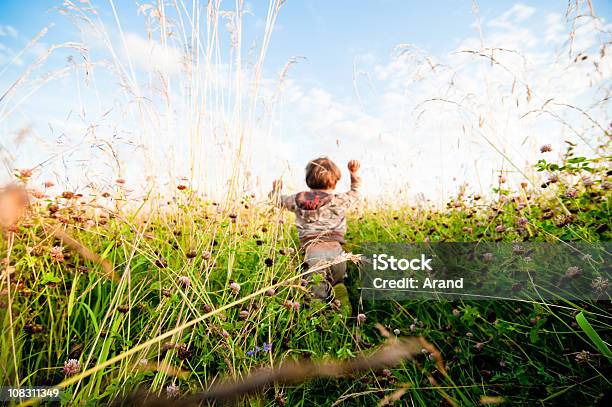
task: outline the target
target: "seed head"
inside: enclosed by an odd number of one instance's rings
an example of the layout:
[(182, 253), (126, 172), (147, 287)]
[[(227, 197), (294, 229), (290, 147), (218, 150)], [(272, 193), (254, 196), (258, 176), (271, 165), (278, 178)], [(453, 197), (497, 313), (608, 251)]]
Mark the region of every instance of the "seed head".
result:
[(270, 297), (275, 295), (275, 290), (274, 288), (270, 288), (266, 291), (266, 295)]
[(239, 284), (235, 282), (231, 282), (230, 285), (230, 289), (232, 290), (233, 294), (237, 295), (240, 291), (240, 287), (241, 288)]
[(50, 255), (52, 260), (58, 262), (63, 262), (65, 259), (62, 246), (55, 246), (51, 248)]
[(597, 277), (592, 281), (591, 286), (596, 292), (600, 294), (604, 292), (608, 289), (609, 284), (608, 279), (601, 277)]
[(579, 267), (575, 266), (572, 266), (568, 268), (565, 274), (565, 277), (570, 279), (576, 277), (581, 274), (581, 270)]
[(503, 233), (506, 229), (504, 225), (497, 225), (495, 229), (495, 231), (499, 233)]
[(247, 310), (241, 310), (239, 314), (240, 319), (243, 320), (247, 319), (249, 316), (249, 311)]
[(117, 178), (115, 181), (116, 183), (120, 185), (124, 185), (126, 182), (127, 181), (123, 178)]
[(20, 169), (19, 172), (19, 177), (23, 179), (26, 179), (31, 177), (33, 172), (32, 169)]
[(540, 147), (540, 152), (542, 153), (551, 152), (552, 150), (552, 148), (551, 144), (545, 144)]
[(516, 219), (517, 226), (521, 227), (525, 227), (528, 223), (528, 219), (524, 217), (520, 217)]
[(178, 397), (180, 393), (178, 385), (172, 384), (168, 386), (167, 386), (166, 390), (168, 399), (169, 398), (174, 398)]
[(565, 197), (570, 198), (574, 198), (577, 196), (578, 192), (575, 188), (569, 187), (565, 192)]
[(178, 283), (184, 288), (188, 288), (190, 285), (190, 281), (189, 277), (185, 276), (182, 276), (178, 278)]
[(591, 353), (587, 351), (583, 350), (584, 351), (578, 352), (575, 356), (575, 361), (579, 364), (587, 364), (591, 357)]

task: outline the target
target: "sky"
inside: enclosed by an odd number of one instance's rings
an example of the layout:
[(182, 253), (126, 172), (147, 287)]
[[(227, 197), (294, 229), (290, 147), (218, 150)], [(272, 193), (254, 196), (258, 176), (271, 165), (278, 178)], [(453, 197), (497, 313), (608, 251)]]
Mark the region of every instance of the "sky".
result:
[[(415, 2), (388, 0), (366, 1), (287, 1), (281, 4), (272, 29), (266, 30), (270, 9), (268, 1), (244, 1), (241, 18), (236, 17), (236, 2), (222, 1), (219, 8), (206, 9), (206, 3), (179, 2), (179, 13), (167, 4), (124, 1), (63, 2), (42, 0), (29, 2), (0, 0), (0, 96), (0, 158), (4, 160), (0, 181), (8, 181), (14, 169), (34, 167), (37, 184), (51, 178), (63, 188), (108, 187), (116, 177), (126, 178), (132, 189), (154, 176), (164, 183), (188, 182), (208, 193), (225, 189), (243, 137), (241, 186), (262, 194), (274, 178), (283, 177), (289, 191), (303, 189), (303, 167), (314, 157), (327, 154), (343, 168), (349, 159), (361, 159), (366, 196), (446, 198), (466, 182), (473, 191), (488, 191), (502, 170), (514, 183), (532, 177), (528, 166), (540, 158), (539, 144), (553, 144), (552, 158), (561, 153), (566, 139), (578, 143), (586, 154), (593, 154), (611, 116), (608, 97), (612, 75), (610, 52), (612, 5), (609, 1), (593, 0), (594, 18), (585, 1), (575, 22), (567, 1), (456, 1)], [(218, 37), (209, 36), (214, 22), (218, 23)], [(200, 17), (198, 35), (192, 28)], [(346, 175), (339, 188), (348, 188)]]

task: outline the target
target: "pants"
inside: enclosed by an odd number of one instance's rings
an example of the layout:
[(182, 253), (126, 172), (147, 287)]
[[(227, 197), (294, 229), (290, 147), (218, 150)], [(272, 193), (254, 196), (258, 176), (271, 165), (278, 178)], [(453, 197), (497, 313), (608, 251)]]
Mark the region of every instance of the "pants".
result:
[[(333, 286), (343, 281), (346, 275), (346, 263), (343, 261), (305, 275), (306, 280), (312, 281), (314, 275), (319, 275), (323, 278), (321, 282), (311, 282), (310, 288), (315, 298), (325, 300), (330, 297)], [(305, 247), (305, 260), (306, 266), (310, 269), (329, 262), (333, 262), (339, 256), (343, 254), (342, 245), (338, 242), (312, 242)]]

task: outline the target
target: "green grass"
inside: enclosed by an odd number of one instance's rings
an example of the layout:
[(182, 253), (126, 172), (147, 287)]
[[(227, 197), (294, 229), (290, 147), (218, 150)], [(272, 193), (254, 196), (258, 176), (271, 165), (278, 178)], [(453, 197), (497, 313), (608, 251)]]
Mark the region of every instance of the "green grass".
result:
[[(367, 321), (359, 326), (353, 317), (346, 319), (329, 308), (313, 308), (300, 278), (301, 260), (290, 215), (247, 196), (233, 209), (223, 209), (216, 203), (199, 199), (190, 189), (178, 191), (169, 211), (155, 210), (160, 202), (150, 201), (140, 210), (101, 210), (94, 207), (112, 202), (110, 198), (56, 198), (38, 201), (10, 242), (3, 241), (4, 275), (11, 271), (10, 301), (6, 277), (1, 280), (0, 385), (57, 385), (67, 379), (63, 371), (64, 362), (72, 358), (80, 360), (80, 373), (93, 368), (94, 372), (76, 376), (64, 389), (63, 402), (81, 405), (104, 404), (141, 386), (164, 395), (172, 383), (184, 394), (196, 391), (218, 376), (236, 376), (258, 366), (267, 366), (291, 359), (350, 358), (385, 341), (373, 324), (378, 322), (401, 335), (423, 335), (441, 351), (450, 378), (446, 379), (426, 356), (387, 372), (367, 372), (350, 378), (317, 380), (293, 386), (271, 388), (247, 401), (252, 405), (332, 405), (336, 402), (370, 406), (403, 385), (409, 386), (399, 404), (428, 406), (441, 404), (478, 405), (484, 396), (501, 396), (505, 405), (594, 405), (610, 388), (610, 362), (602, 353), (612, 331), (612, 311), (609, 300), (588, 302), (440, 301), (423, 300), (361, 302), (359, 298), (356, 266), (350, 266), (348, 284), (354, 311), (367, 314)], [(606, 173), (606, 160), (596, 159), (550, 168), (548, 163), (538, 163), (560, 175), (560, 181), (544, 190), (539, 185), (515, 190), (496, 188), (501, 200), (489, 201), (461, 193), (443, 209), (410, 206), (365, 209), (350, 218), (346, 250), (357, 252), (364, 242), (521, 241), (610, 241), (610, 175)], [(61, 244), (44, 233), (42, 224), (61, 224), (74, 236), (110, 261), (122, 280), (113, 283), (103, 276), (99, 266), (87, 262), (65, 249), (63, 259), (51, 259), (51, 249)], [(580, 176), (591, 176), (595, 185), (585, 186)], [(271, 351), (249, 352), (271, 343)], [(576, 315), (585, 315), (588, 325), (576, 321)], [(230, 288), (233, 281), (240, 285), (238, 294)], [(566, 192), (571, 186), (577, 189), (576, 197)], [(522, 229), (516, 220), (525, 218)], [(298, 310), (287, 303), (300, 303)]]

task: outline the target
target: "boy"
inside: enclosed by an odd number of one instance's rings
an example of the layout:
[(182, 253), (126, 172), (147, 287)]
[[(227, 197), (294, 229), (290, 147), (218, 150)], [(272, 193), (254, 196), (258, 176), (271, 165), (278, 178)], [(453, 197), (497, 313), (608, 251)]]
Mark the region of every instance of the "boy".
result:
[[(309, 162), (305, 170), (305, 181), (310, 190), (301, 192), (294, 195), (280, 195), (282, 185), (280, 181), (274, 181), (272, 192), (280, 205), (296, 214), (296, 225), (301, 246), (305, 253), (305, 263), (310, 269), (321, 263), (333, 261), (344, 252), (341, 245), (345, 243), (344, 236), (347, 230), (345, 212), (354, 206), (360, 199), (359, 189), (362, 181), (357, 174), (360, 164), (357, 160), (351, 160), (348, 164), (351, 180), (351, 186), (350, 191), (334, 195), (334, 190), (341, 177), (340, 170), (333, 161), (326, 157), (320, 157)], [(350, 306), (347, 289), (343, 283), (346, 273), (346, 263), (336, 263), (317, 273), (321, 275), (323, 281), (310, 286), (315, 299), (326, 300), (333, 294), (345, 312), (350, 313)], [(312, 280), (313, 274), (306, 274), (307, 280)]]

